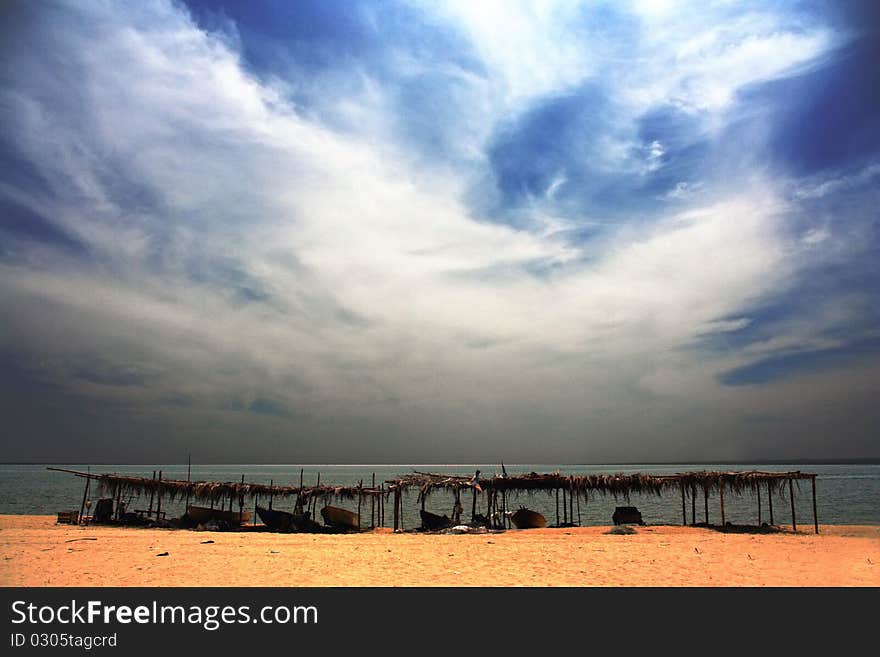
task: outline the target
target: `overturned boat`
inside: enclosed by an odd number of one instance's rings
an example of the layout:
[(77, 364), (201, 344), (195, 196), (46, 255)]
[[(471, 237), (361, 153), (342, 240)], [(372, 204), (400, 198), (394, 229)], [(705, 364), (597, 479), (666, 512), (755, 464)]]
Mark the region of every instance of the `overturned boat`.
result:
[(320, 530), (320, 525), (312, 520), (308, 511), (300, 513), (293, 513), (256, 506), (256, 511), (258, 516), (263, 523), (270, 531), (279, 532), (304, 532)]
[(541, 528), (546, 527), (547, 523), (546, 517), (535, 511), (530, 510), (522, 506), (520, 509), (510, 515), (510, 520), (517, 529)]
[(360, 528), (360, 519), (358, 514), (343, 508), (329, 506), (325, 506), (321, 511), (321, 515), (325, 524), (330, 527), (338, 529), (351, 529), (356, 530)]
[(430, 530), (443, 529), (451, 527), (452, 523), (448, 516), (444, 515), (439, 515), (426, 511), (423, 508), (420, 513), (423, 529)]
[(251, 513), (247, 511), (238, 512), (190, 505), (187, 508), (186, 515), (191, 523), (196, 525), (201, 524), (206, 524), (212, 522), (219, 524), (224, 524), (231, 527), (237, 527), (249, 521), (251, 517)]

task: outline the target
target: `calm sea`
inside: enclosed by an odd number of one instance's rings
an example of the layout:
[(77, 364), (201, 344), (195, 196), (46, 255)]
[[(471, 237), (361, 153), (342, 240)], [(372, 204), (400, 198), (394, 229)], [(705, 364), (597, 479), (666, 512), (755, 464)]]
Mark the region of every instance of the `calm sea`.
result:
[[(607, 473), (641, 473), (660, 474), (699, 470), (733, 470), (800, 471), (816, 473), (819, 522), (830, 524), (880, 524), (880, 465), (808, 465), (721, 464), (627, 465), (591, 465), (577, 466), (527, 464), (506, 466), (508, 474), (559, 471), (566, 474)], [(192, 466), (192, 480), (240, 481), (243, 474), (247, 482), (298, 485), (302, 469), (305, 485), (316, 483), (319, 472), (322, 483), (355, 484), (362, 479), (367, 486), (375, 473), (377, 483), (414, 470), (468, 475), (479, 469), (485, 477), (500, 471), (497, 465), (290, 465), (230, 465)], [(46, 465), (24, 465), (0, 465), (0, 514), (52, 514), (65, 509), (79, 509), (85, 480), (70, 475), (46, 470)], [(633, 495), (627, 503), (638, 506), (648, 524), (677, 524), (681, 522), (681, 498), (673, 492), (665, 496)], [(164, 478), (186, 479), (187, 465), (77, 465), (58, 466), (78, 470), (150, 477), (154, 469), (163, 471)], [(627, 501), (596, 495), (579, 505), (583, 525), (609, 525), (614, 507)], [(738, 525), (757, 522), (757, 501), (749, 493), (741, 497), (725, 493), (725, 518)], [(555, 522), (556, 505), (554, 496), (540, 494), (524, 495), (507, 502), (510, 509), (523, 505), (545, 514), (551, 524)], [(796, 512), (799, 524), (807, 525), (812, 522), (812, 501), (809, 481), (795, 487)], [(451, 514), (453, 502), (451, 495), (436, 493), (429, 498), (427, 508), (433, 512)], [(777, 524), (789, 523), (792, 517), (787, 495), (774, 497), (774, 518)], [(404, 526), (410, 528), (419, 524), (416, 495), (414, 491), (404, 502)], [(714, 495), (710, 500), (710, 523), (719, 520), (719, 499)], [(182, 513), (182, 503), (166, 503), (162, 507), (174, 516)], [(470, 519), (470, 495), (464, 495), (464, 520)], [(703, 499), (697, 495), (697, 522), (703, 519)], [(766, 492), (762, 490), (763, 521), (768, 520)], [(129, 500), (129, 508), (146, 507), (146, 500)], [(287, 508), (293, 501), (276, 501), (275, 508)], [(485, 500), (478, 496), (478, 510), (484, 509)], [(388, 504), (385, 516), (390, 520), (392, 510)], [(687, 509), (690, 520), (691, 505), (688, 499)]]

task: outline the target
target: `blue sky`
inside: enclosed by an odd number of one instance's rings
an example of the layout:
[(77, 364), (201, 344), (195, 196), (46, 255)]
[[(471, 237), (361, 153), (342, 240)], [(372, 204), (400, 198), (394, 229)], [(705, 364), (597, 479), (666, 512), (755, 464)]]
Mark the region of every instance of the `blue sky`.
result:
[(880, 13), (872, 2), (306, 2), (152, 2), (135, 5), (84, 2), (12, 3), (3, 6), (0, 103), (0, 354), (4, 412), (19, 437), (9, 459), (99, 459), (110, 445), (131, 460), (176, 460), (190, 450), (206, 461), (515, 461), (576, 462), (877, 456), (880, 256)]

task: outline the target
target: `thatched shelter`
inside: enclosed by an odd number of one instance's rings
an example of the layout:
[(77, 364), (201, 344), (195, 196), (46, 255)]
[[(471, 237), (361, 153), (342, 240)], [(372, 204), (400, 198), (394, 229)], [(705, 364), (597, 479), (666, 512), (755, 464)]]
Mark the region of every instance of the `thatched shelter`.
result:
[[(457, 505), (460, 490), (469, 488), (474, 492), (472, 517), (476, 517), (476, 494), (482, 492), (487, 493), (487, 514), (490, 524), (507, 511), (507, 493), (543, 493), (556, 496), (557, 525), (574, 524), (575, 504), (580, 508), (581, 497), (586, 501), (592, 495), (598, 494), (627, 499), (634, 494), (648, 494), (660, 496), (672, 492), (681, 494), (683, 524), (687, 525), (686, 497), (691, 499), (691, 522), (696, 525), (696, 499), (699, 491), (703, 493), (705, 516), (704, 523), (709, 524), (708, 499), (712, 493), (719, 495), (721, 508), (721, 525), (725, 526), (724, 492), (738, 496), (748, 492), (758, 496), (759, 523), (761, 515), (761, 491), (766, 489), (770, 514), (770, 524), (773, 524), (772, 494), (788, 487), (791, 500), (792, 524), (796, 530), (796, 518), (793, 497), (794, 482), (808, 480), (812, 483), (814, 526), (818, 534), (815, 494), (815, 474), (802, 472), (728, 471), (703, 471), (656, 475), (639, 473), (567, 475), (560, 472), (513, 475), (503, 474), (481, 479), (478, 471), (474, 477), (444, 475), (418, 472), (388, 481), (389, 489), (395, 491), (395, 503), (398, 504), (400, 490), (417, 487), (422, 508), (426, 497), (435, 489), (450, 489), (454, 491)], [(560, 519), (560, 493), (562, 514)]]
[(709, 524), (709, 496), (716, 493), (720, 499), (721, 526), (726, 526), (724, 492), (738, 496), (749, 492), (757, 496), (759, 525), (761, 521), (761, 492), (766, 489), (770, 524), (774, 524), (773, 494), (788, 489), (791, 507), (793, 529), (797, 528), (794, 501), (794, 483), (809, 480), (812, 486), (814, 528), (818, 534), (815, 479), (817, 475), (803, 472), (727, 471), (701, 471), (659, 475), (636, 473), (567, 475), (560, 472), (513, 475), (503, 474), (481, 479), (479, 470), (472, 476), (441, 474), (415, 471), (389, 480), (377, 487), (374, 479), (371, 486), (344, 486), (327, 484), (310, 486), (279, 486), (244, 482), (219, 482), (164, 479), (161, 472), (151, 478), (109, 474), (97, 474), (51, 467), (47, 469), (73, 474), (98, 484), (104, 493), (119, 500), (123, 496), (141, 495), (150, 497), (150, 515), (156, 498), (156, 517), (159, 518), (162, 500), (186, 499), (187, 506), (192, 501), (206, 504), (232, 507), (235, 501), (242, 508), (246, 500), (268, 499), (270, 508), (274, 497), (296, 498), (299, 504), (313, 505), (318, 501), (349, 500), (358, 502), (358, 511), (365, 500), (371, 500), (371, 518), (377, 508), (379, 525), (384, 527), (384, 500), (394, 494), (394, 530), (401, 528), (403, 492), (415, 489), (423, 512), (427, 496), (437, 491), (451, 492), (455, 500), (452, 517), (457, 525), (462, 511), (460, 492), (470, 490), (472, 494), (471, 521), (477, 522), (477, 495), (486, 493), (486, 514), (481, 518), (491, 526), (504, 526), (508, 494), (531, 494), (544, 493), (556, 497), (556, 525), (575, 525), (575, 504), (580, 525), (580, 503), (597, 494), (627, 499), (634, 494), (662, 495), (672, 493), (680, 493), (682, 504), (682, 523), (688, 525), (686, 499), (691, 498), (691, 524), (696, 524), (696, 499), (701, 491), (704, 504), (704, 523)]

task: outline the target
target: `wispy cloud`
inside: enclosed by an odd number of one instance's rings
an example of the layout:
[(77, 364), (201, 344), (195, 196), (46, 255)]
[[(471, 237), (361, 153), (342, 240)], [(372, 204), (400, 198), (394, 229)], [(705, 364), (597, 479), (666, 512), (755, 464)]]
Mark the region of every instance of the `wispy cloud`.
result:
[[(726, 124), (741, 88), (806, 70), (824, 57), (835, 40), (827, 30), (780, 15), (751, 13), (718, 29), (716, 11), (637, 13), (611, 5), (475, 3), (414, 6), (469, 43), (480, 66), (429, 61), (397, 44), (381, 75), (353, 66), (367, 81), (352, 98), (348, 85), (328, 86), (327, 102), (365, 119), (345, 121), (303, 108), (290, 93), (297, 80), (253, 72), (238, 37), (207, 32), (179, 5), (161, 2), (133, 7), (73, 3), (27, 12), (17, 29), (38, 48), (7, 48), (9, 79), (2, 92), (3, 150), (32, 174), (0, 186), (0, 201), (41, 221), (82, 248), (74, 254), (3, 221), (0, 290), (4, 311), (0, 345), (27, 363), (28, 371), (90, 401), (108, 398), (161, 424), (204, 422), (222, 436), (253, 420), (255, 440), (265, 441), (285, 425), (315, 438), (313, 453), (370, 453), (353, 432), (406, 456), (442, 436), (463, 455), (480, 436), (485, 454), (505, 448), (522, 451), (543, 430), (560, 458), (583, 454), (584, 427), (592, 427), (589, 449), (613, 459), (639, 447), (646, 456), (701, 443), (707, 407), (716, 410), (734, 436), (748, 391), (718, 378), (782, 348), (757, 340), (728, 351), (691, 349), (700, 340), (755, 330), (761, 319), (750, 311), (795, 288), (814, 257), (806, 247), (821, 241), (789, 230), (798, 202), (848, 188), (842, 181), (795, 197), (767, 171), (737, 172), (735, 187), (689, 179), (643, 193), (653, 210), (634, 213), (586, 240), (582, 233), (607, 211), (600, 187), (584, 206), (569, 203), (587, 172), (601, 160), (602, 176), (645, 179), (662, 174), (682, 147), (674, 139), (639, 137), (639, 119), (659, 106), (699, 115), (700, 126)], [(472, 196), (497, 194), (489, 150), (493, 139), (543, 103), (573, 92), (592, 79), (608, 102), (615, 133), (595, 142), (596, 161), (547, 162), (547, 179), (517, 209), (527, 219), (518, 225), (483, 212)], [(460, 94), (435, 111), (441, 135), (469, 165), (430, 160), (392, 118), (417, 107), (400, 89), (439, 70)], [(678, 420), (682, 435), (646, 448), (643, 436)], [(820, 329), (790, 332), (801, 348)], [(309, 82), (333, 74), (324, 69), (300, 74)], [(608, 18), (606, 40), (584, 39), (601, 33), (603, 11)]]

